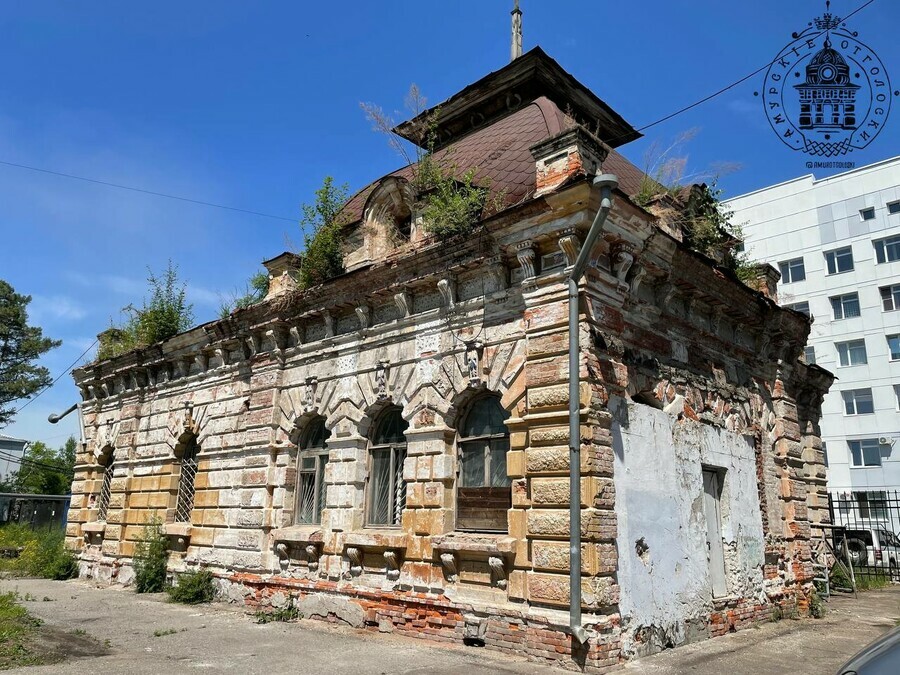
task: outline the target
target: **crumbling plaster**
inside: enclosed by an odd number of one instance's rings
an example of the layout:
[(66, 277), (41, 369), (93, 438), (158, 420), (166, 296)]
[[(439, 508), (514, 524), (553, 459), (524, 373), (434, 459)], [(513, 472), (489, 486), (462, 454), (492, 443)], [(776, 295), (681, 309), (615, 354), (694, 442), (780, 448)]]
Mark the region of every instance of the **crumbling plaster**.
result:
[(766, 600), (763, 587), (764, 542), (752, 439), (712, 425), (679, 418), (650, 406), (615, 398), (610, 401), (615, 462), (616, 510), (619, 526), (618, 540), (620, 597), (624, 650), (643, 653), (681, 644), (706, 634), (705, 619), (713, 609), (704, 512), (702, 470), (706, 467), (719, 469), (724, 474), (721, 521), (729, 596)]

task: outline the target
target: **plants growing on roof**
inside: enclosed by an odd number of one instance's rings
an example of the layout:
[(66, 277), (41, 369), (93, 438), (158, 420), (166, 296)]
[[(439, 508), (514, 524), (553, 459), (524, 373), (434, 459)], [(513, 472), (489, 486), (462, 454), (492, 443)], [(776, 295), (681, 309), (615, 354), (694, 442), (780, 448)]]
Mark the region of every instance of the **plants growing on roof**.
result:
[(726, 209), (721, 202), (722, 191), (717, 185), (719, 175), (736, 169), (736, 165), (720, 164), (710, 172), (686, 174), (688, 157), (682, 151), (684, 145), (696, 136), (697, 130), (693, 129), (680, 134), (665, 150), (653, 143), (645, 156), (645, 169), (638, 192), (630, 197), (640, 207), (647, 207), (654, 202), (662, 202), (654, 212), (668, 220), (670, 225), (680, 229), (685, 244), (690, 248), (712, 259), (722, 266), (735, 272), (740, 279), (746, 282), (755, 276), (758, 267), (740, 247), (743, 240), (741, 225), (731, 222), (733, 212)]
[(145, 298), (140, 309), (129, 304), (124, 310), (129, 316), (124, 325), (119, 327), (113, 326), (99, 336), (98, 360), (120, 355), (139, 347), (144, 347), (170, 338), (190, 328), (194, 320), (193, 305), (186, 301), (186, 284), (179, 279), (176, 265), (169, 259), (166, 269), (159, 276), (148, 268), (148, 285), (150, 293), (149, 301)]
[(299, 279), (301, 288), (308, 288), (319, 284), (344, 272), (343, 261), (343, 246), (341, 210), (348, 198), (349, 189), (347, 184), (336, 185), (332, 176), (326, 176), (321, 187), (315, 192), (316, 198), (314, 203), (301, 205), (302, 214), (300, 224), (304, 234), (304, 250), (300, 264)]
[(264, 271), (260, 271), (251, 276), (246, 283), (243, 293), (234, 293), (228, 300), (223, 300), (220, 306), (219, 317), (224, 319), (237, 309), (244, 309), (263, 300), (268, 292), (269, 284), (269, 275)]
[(413, 146), (413, 154), (409, 149), (410, 145), (393, 131), (396, 123), (380, 108), (372, 104), (360, 104), (376, 130), (386, 135), (390, 144), (408, 163), (412, 172), (412, 183), (417, 195), (424, 231), (443, 239), (466, 234), (473, 231), (486, 204), (488, 189), (487, 185), (474, 183), (478, 167), (461, 168), (453, 159), (453, 147), (446, 148), (440, 157), (436, 156), (437, 126), (440, 112), (438, 108), (427, 111), (426, 100), (414, 83), (406, 96), (406, 107), (417, 121), (420, 143)]

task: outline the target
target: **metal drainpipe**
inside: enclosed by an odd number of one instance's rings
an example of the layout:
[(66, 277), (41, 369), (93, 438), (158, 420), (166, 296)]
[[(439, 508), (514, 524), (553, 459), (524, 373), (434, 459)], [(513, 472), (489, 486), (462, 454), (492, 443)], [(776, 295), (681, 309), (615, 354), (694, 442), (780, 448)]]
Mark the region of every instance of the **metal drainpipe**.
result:
[(570, 540), (570, 632), (580, 644), (586, 641), (587, 635), (582, 625), (581, 602), (581, 538), (580, 523), (581, 519), (580, 448), (580, 385), (579, 302), (579, 281), (583, 275), (593, 246), (601, 231), (612, 205), (612, 191), (618, 184), (617, 176), (609, 174), (596, 176), (593, 186), (599, 186), (601, 191), (601, 204), (570, 272), (568, 281), (569, 339), (569, 440), (570, 511), (569, 516)]

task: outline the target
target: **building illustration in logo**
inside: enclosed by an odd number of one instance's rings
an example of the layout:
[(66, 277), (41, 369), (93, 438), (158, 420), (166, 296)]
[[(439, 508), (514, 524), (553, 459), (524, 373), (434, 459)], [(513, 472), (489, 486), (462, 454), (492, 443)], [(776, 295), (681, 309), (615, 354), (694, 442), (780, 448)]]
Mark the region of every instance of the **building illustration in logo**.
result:
[(799, 92), (800, 102), (799, 129), (804, 130), (836, 129), (847, 130), (856, 130), (856, 95), (861, 86), (851, 83), (850, 69), (843, 57), (832, 46), (830, 40), (826, 39), (824, 47), (813, 56), (806, 68), (806, 82), (793, 87)]
[(829, 157), (842, 155), (869, 145), (880, 132), (886, 122), (890, 110), (891, 98), (899, 93), (891, 90), (888, 74), (876, 53), (858, 40), (858, 33), (849, 30), (840, 17), (830, 14), (830, 0), (822, 17), (817, 17), (803, 32), (793, 34), (794, 41), (785, 47), (768, 69), (762, 95), (767, 116), (774, 131), (788, 147), (812, 155)]

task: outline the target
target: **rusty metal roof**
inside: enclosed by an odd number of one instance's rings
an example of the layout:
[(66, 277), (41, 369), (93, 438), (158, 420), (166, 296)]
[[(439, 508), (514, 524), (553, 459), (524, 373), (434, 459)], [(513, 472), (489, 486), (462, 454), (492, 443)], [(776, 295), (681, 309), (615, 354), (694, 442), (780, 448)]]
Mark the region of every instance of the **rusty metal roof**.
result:
[[(535, 192), (536, 176), (535, 161), (529, 149), (536, 144), (558, 134), (573, 123), (554, 102), (546, 97), (540, 97), (490, 125), (477, 130), (435, 153), (435, 160), (446, 168), (453, 168), (460, 174), (472, 168), (476, 168), (475, 183), (487, 187), (489, 191), (488, 202), (497, 204), (501, 209), (526, 201)], [(639, 192), (644, 173), (612, 148), (603, 164), (603, 172), (616, 174), (619, 179), (619, 189), (628, 196)], [(342, 214), (347, 224), (361, 220), (368, 196), (386, 176), (357, 192), (346, 204)], [(409, 179), (413, 178), (413, 166), (409, 165), (388, 175)]]

